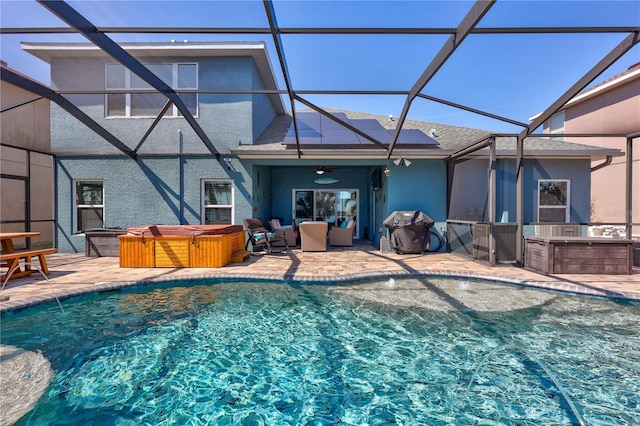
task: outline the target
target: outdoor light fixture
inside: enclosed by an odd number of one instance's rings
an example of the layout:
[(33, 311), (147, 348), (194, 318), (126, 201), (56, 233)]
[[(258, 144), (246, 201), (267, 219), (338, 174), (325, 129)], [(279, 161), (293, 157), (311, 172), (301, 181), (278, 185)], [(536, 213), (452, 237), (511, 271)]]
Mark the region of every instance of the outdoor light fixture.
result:
[(396, 159), (393, 161), (396, 166), (404, 165), (405, 167), (409, 167), (412, 163), (411, 161), (403, 157), (401, 158)]
[(389, 176), (389, 175), (391, 172), (389, 168), (388, 167), (385, 167), (384, 171), (383, 169), (383, 173), (386, 175), (384, 176)]
[(321, 165), (319, 165), (315, 167), (315, 173), (319, 175), (324, 175), (322, 174), (329, 173), (335, 171), (335, 167), (329, 167)]
[(236, 172), (236, 171), (232, 163), (231, 164), (231, 159), (227, 158), (225, 158), (224, 161), (226, 165), (228, 170), (231, 171)]

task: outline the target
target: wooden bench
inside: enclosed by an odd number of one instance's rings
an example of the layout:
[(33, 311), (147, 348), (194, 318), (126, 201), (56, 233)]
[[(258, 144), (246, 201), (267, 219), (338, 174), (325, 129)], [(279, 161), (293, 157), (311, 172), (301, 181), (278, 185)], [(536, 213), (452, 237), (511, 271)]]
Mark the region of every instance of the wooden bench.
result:
[[(18, 250), (13, 252), (0, 254), (0, 261), (8, 268), (6, 274), (0, 275), (0, 280), (4, 281), (10, 274), (10, 278), (17, 278), (29, 275), (35, 271), (31, 267), (31, 257), (38, 257), (41, 269), (44, 274), (48, 276), (49, 272), (45, 257), (46, 254), (56, 253), (58, 250), (55, 248), (46, 248), (44, 249), (40, 249)], [(19, 259), (25, 259), (24, 271), (19, 266)], [(13, 274), (10, 273), (14, 270)]]

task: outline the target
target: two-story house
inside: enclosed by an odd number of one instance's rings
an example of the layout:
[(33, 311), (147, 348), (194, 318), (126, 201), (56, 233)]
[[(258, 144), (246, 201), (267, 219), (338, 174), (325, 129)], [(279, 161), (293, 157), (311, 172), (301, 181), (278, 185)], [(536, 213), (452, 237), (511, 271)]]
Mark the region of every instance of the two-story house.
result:
[[(392, 118), (347, 111), (297, 111), (295, 127), (292, 114), (285, 110), (264, 43), (188, 43), (138, 43), (120, 45), (172, 90), (159, 90), (94, 45), (65, 43), (22, 43), (25, 50), (51, 64), (51, 88), (74, 103), (100, 127), (88, 128), (61, 106), (51, 106), (51, 141), (56, 160), (58, 246), (61, 251), (84, 251), (83, 229), (106, 227), (122, 227), (149, 224), (241, 223), (245, 217), (282, 218), (284, 223), (303, 218), (326, 220), (336, 226), (348, 217), (357, 219), (356, 237), (376, 241), (384, 231), (383, 220), (395, 210), (422, 210), (436, 221), (435, 229), (444, 234), (448, 220), (488, 221), (488, 194), (493, 193), (499, 218), (514, 221), (516, 212), (515, 179), (515, 137), (496, 137), (496, 187), (490, 192), (488, 147), (452, 162), (452, 155), (475, 141), (490, 138), (493, 132), (434, 123), (406, 120), (390, 159), (386, 157), (397, 123)], [(620, 152), (560, 141), (527, 139), (525, 165), (525, 223), (541, 221), (588, 222), (591, 161)]]
[[(611, 135), (622, 135), (582, 138), (571, 137), (571, 140), (590, 145), (607, 147), (626, 152), (626, 136), (640, 131), (640, 62), (630, 67), (624, 72), (586, 89), (572, 99), (557, 113), (544, 124), (544, 133)], [(616, 157), (609, 160), (605, 167), (596, 167), (600, 163), (595, 163), (591, 181), (592, 212), (591, 221), (595, 222), (623, 224), (625, 220), (625, 201), (626, 157)], [(640, 217), (640, 190), (640, 147), (633, 150), (632, 162), (634, 191), (632, 199), (632, 216), (637, 224)], [(640, 227), (635, 226), (632, 234), (640, 234)]]

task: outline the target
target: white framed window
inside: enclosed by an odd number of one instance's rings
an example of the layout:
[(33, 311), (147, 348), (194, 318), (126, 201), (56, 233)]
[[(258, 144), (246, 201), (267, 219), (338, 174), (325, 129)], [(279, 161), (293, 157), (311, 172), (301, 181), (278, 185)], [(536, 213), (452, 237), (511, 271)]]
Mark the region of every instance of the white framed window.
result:
[(75, 232), (93, 228), (104, 228), (104, 185), (102, 180), (75, 180), (73, 185), (74, 213), (73, 219)]
[(214, 179), (204, 179), (202, 182), (202, 222), (205, 224), (233, 224), (234, 210), (234, 190), (232, 180)]
[[(562, 111), (550, 117), (548, 126), (549, 126), (548, 130), (550, 134), (565, 134), (565, 113), (566, 112)], [(564, 140), (564, 137), (560, 136), (562, 137), (553, 138), (555, 139)]]
[(538, 182), (538, 222), (569, 222), (570, 204), (570, 181), (565, 179), (540, 179)]
[[(144, 81), (121, 64), (105, 64), (105, 86), (107, 91), (111, 90), (115, 93), (107, 93), (105, 100), (105, 117), (156, 117), (168, 100), (166, 96), (158, 92)], [(197, 63), (162, 63), (160, 64), (144, 64), (147, 68), (167, 84), (176, 90), (192, 115), (197, 116), (198, 110), (198, 93), (180, 93), (180, 89), (198, 90), (198, 72)], [(172, 105), (164, 116), (177, 117), (182, 116), (176, 106)], [(147, 91), (150, 93), (121, 93), (126, 90)]]

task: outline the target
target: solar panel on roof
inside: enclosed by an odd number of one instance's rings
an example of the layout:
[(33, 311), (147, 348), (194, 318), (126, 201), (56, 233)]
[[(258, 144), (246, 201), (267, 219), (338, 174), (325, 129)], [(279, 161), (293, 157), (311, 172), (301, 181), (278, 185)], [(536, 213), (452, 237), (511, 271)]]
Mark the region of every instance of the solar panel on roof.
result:
[(365, 131), (368, 130), (375, 130), (384, 129), (378, 121), (374, 119), (359, 119), (355, 120), (351, 120), (351, 125), (359, 130)]
[(417, 129), (402, 129), (398, 137), (397, 143), (402, 144), (417, 144), (438, 145), (438, 142), (428, 136), (421, 131)]
[[(365, 137), (361, 136), (328, 117), (316, 112), (302, 112), (296, 114), (298, 129), (299, 141), (300, 145), (353, 146), (368, 146), (374, 142)], [(377, 119), (356, 119), (350, 120), (345, 113), (335, 113), (333, 116), (383, 144), (390, 144), (395, 131), (385, 129)], [(401, 145), (418, 145), (431, 146), (438, 145), (438, 142), (428, 136), (419, 129), (402, 129), (396, 142)], [(287, 145), (296, 144), (293, 122), (282, 142)]]
[(342, 128), (344, 129), (337, 129), (323, 130), (322, 135), (322, 139), (321, 143), (324, 145), (359, 145), (360, 141), (355, 133), (349, 130)]
[[(299, 129), (303, 128), (306, 129), (314, 129), (319, 131), (321, 128), (321, 123), (320, 118), (318, 113), (318, 116), (314, 116), (306, 114), (302, 115), (298, 114), (296, 118), (297, 124)], [(293, 127), (293, 122), (290, 126)]]
[[(388, 144), (391, 140), (393, 134), (384, 129), (375, 130), (371, 129), (372, 130), (367, 130), (362, 132), (383, 144)], [(372, 142), (362, 136), (358, 135), (358, 137), (363, 144), (371, 144)]]

